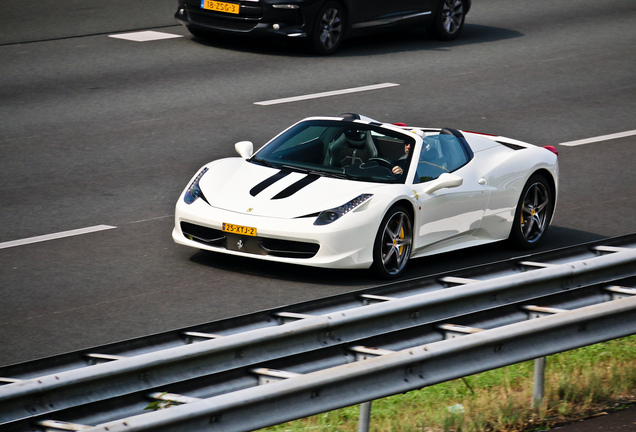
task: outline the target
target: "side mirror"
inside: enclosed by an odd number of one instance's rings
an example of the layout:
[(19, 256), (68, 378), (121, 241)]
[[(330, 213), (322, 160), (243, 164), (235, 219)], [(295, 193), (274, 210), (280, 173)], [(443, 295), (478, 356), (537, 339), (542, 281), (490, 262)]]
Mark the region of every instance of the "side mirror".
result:
[(443, 173), (426, 188), (423, 192), (426, 194), (431, 194), (436, 191), (443, 188), (452, 188), (460, 186), (463, 184), (463, 178), (455, 174), (447, 173)]
[(242, 141), (235, 144), (235, 149), (238, 153), (243, 159), (247, 159), (251, 157), (253, 153), (253, 143), (250, 141)]

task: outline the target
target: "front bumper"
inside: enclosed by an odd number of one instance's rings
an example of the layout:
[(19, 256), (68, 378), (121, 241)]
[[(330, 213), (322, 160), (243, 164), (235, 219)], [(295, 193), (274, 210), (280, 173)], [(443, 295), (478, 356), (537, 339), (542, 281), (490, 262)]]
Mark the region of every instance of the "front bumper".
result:
[[(379, 222), (370, 209), (351, 212), (331, 224), (320, 226), (313, 225), (314, 217), (289, 219), (257, 216), (233, 212), (212, 207), (200, 199), (188, 206), (181, 199), (177, 205), (175, 216), (175, 224), (172, 234), (175, 243), (199, 249), (265, 260), (325, 268), (367, 268), (371, 267), (373, 245)], [(257, 228), (257, 236), (253, 236), (222, 232), (223, 223)]]
[(199, 31), (241, 35), (288, 38), (303, 38), (307, 37), (311, 23), (311, 13), (313, 9), (312, 5), (307, 6), (304, 2), (292, 1), (285, 5), (279, 4), (271, 4), (260, 1), (240, 1), (240, 14), (234, 14), (211, 11), (201, 8), (200, 0), (180, 0), (175, 15), (176, 20), (193, 32)]

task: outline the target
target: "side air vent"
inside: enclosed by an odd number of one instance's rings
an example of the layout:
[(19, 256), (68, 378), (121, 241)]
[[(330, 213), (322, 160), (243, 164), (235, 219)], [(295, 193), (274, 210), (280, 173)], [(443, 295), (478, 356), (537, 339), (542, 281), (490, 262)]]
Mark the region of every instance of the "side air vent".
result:
[(508, 143), (500, 141), (495, 141), (498, 143), (513, 150), (519, 150), (526, 149), (526, 147), (520, 145)]
[(260, 238), (260, 245), (267, 253), (269, 255), (292, 258), (310, 258), (316, 255), (320, 247), (318, 244), (302, 242), (264, 238)]

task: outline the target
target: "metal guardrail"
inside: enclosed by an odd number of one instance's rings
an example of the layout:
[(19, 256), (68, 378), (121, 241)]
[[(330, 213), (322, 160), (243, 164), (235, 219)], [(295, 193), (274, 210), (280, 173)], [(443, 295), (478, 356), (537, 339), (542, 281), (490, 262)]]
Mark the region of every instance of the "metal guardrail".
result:
[(294, 377), (268, 384), (103, 424), (86, 430), (90, 432), (127, 432), (156, 431), (169, 432), (192, 431), (248, 431), (416, 389), (472, 374), (595, 343), (636, 333), (636, 297), (632, 297), (561, 313), (535, 320), (515, 324), (404, 350), (349, 364)]
[[(162, 395), (157, 399), (174, 403), (197, 401), (196, 397), (163, 395), (165, 387), (185, 382), (220, 380), (247, 371), (267, 382), (280, 379), (280, 375), (268, 377), (266, 368), (257, 366), (294, 357), (311, 357), (324, 350), (341, 351), (360, 341), (372, 343), (385, 336), (416, 329), (416, 333), (435, 324), (435, 336), (408, 336), (402, 344), (408, 347), (417, 346), (414, 342), (439, 343), (441, 332), (461, 334), (466, 329), (459, 325), (445, 327), (439, 323), (450, 319), (461, 324), (480, 319), (490, 329), (475, 334), (484, 334), (499, 326), (553, 311), (537, 308), (519, 313), (522, 304), (538, 299), (567, 308), (579, 308), (608, 300), (614, 296), (633, 296), (633, 289), (608, 287), (606, 283), (633, 276), (636, 271), (636, 252), (625, 238), (605, 244), (588, 245), (582, 253), (586, 258), (574, 261), (564, 258), (564, 252), (551, 254), (552, 263), (547, 262), (545, 253), (538, 261), (536, 255), (514, 263), (515, 273), (482, 280), (444, 276), (436, 278), (436, 284), (459, 286), (444, 289), (412, 281), (358, 293), (342, 305), (332, 299), (325, 301), (332, 311), (315, 317), (306, 313), (313, 305), (314, 313), (327, 309), (324, 301), (316, 305), (304, 304), (296, 308), (297, 312), (271, 311), (259, 326), (238, 320), (247, 330), (221, 337), (193, 330), (182, 332), (186, 337), (212, 340), (148, 352), (129, 358), (110, 353), (93, 354), (92, 359), (117, 360), (88, 367), (80, 367), (25, 379), (8, 377), (7, 382), (17, 381), (0, 387), (0, 430), (84, 430), (60, 428), (66, 426), (44, 417), (63, 419), (80, 419), (89, 417), (84, 412), (133, 401), (134, 408), (116, 408), (110, 419), (129, 417), (147, 405), (150, 391)], [(237, 392), (262, 392), (255, 388), (255, 377), (214, 390), (225, 398)], [(326, 370), (351, 361), (346, 355), (339, 354), (340, 360), (324, 360), (319, 368)], [(389, 351), (387, 349), (355, 349), (357, 358), (373, 357)], [(94, 417), (87, 424), (109, 423), (108, 416)], [(0, 374), (21, 370), (19, 366), (0, 369)], [(471, 273), (485, 275), (484, 269), (472, 269)], [(603, 340), (616, 337), (608, 332)], [(224, 332), (231, 326), (218, 325)], [(495, 310), (501, 311), (501, 317), (495, 317)], [(602, 288), (594, 287), (600, 282), (604, 283)]]
[(129, 357), (183, 345), (187, 343), (216, 335), (229, 335), (265, 327), (270, 327), (291, 319), (295, 314), (306, 315), (320, 315), (341, 310), (349, 309), (389, 297), (404, 297), (443, 289), (454, 285), (452, 281), (465, 280), (482, 280), (524, 272), (537, 267), (521, 264), (530, 262), (539, 263), (544, 266), (591, 258), (618, 248), (636, 248), (636, 234), (633, 234), (525, 256), (411, 280), (407, 280), (290, 305), (190, 327), (110, 344), (18, 364), (0, 367), (0, 376), (9, 379), (21, 380), (53, 374), (82, 367), (120, 357)]

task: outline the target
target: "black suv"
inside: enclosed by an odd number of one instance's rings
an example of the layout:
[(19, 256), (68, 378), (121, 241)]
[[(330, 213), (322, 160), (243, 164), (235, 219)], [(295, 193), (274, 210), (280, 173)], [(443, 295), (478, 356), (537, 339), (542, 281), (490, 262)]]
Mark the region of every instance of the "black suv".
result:
[(237, 34), (256, 36), (276, 36), (284, 38), (305, 40), (311, 49), (320, 54), (330, 54), (335, 52), (344, 38), (363, 34), (382, 29), (400, 26), (426, 26), (436, 38), (450, 40), (456, 38), (462, 30), (465, 17), (471, 7), (471, 0), (229, 0), (178, 0), (178, 7), (175, 18), (195, 36), (206, 37), (214, 33)]

